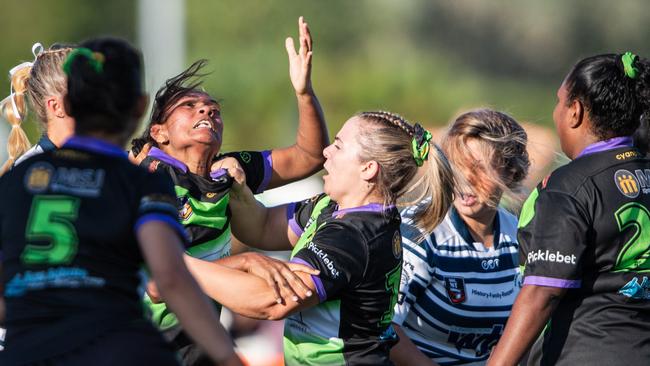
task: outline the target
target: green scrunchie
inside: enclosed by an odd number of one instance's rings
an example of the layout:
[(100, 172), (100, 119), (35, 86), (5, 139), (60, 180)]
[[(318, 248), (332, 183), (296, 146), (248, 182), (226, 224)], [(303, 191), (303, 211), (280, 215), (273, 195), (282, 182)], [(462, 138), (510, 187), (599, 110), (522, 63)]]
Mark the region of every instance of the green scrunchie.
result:
[(624, 68), (624, 71), (626, 76), (632, 79), (635, 79), (637, 75), (638, 69), (636, 69), (633, 65), (634, 61), (636, 60), (637, 56), (630, 52), (627, 52), (621, 57)]
[(98, 74), (103, 72), (103, 65), (104, 59), (101, 53), (94, 52), (87, 48), (76, 48), (70, 52), (63, 65), (63, 69), (66, 75), (70, 76), (72, 63), (77, 57), (82, 56), (87, 58), (89, 64), (94, 70)]
[(429, 141), (431, 140), (432, 136), (430, 132), (425, 130), (422, 139), (422, 143), (418, 144), (417, 137), (413, 137), (412, 142), (412, 150), (413, 156), (417, 166), (420, 167), (423, 165), (425, 160), (427, 160), (430, 149)]

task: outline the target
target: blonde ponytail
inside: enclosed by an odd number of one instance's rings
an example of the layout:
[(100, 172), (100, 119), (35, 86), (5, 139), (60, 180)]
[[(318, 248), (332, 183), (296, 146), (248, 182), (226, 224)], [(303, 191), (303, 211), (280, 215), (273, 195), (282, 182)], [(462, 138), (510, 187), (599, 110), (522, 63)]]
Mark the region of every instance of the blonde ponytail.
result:
[(11, 73), (11, 85), (12, 93), (6, 98), (0, 102), (0, 112), (4, 118), (8, 121), (11, 126), (11, 130), (9, 134), (7, 143), (8, 159), (0, 169), (0, 176), (11, 168), (17, 158), (26, 152), (31, 146), (31, 145), (21, 125), (27, 113), (26, 100), (27, 87), (32, 65), (26, 65), (17, 69)]

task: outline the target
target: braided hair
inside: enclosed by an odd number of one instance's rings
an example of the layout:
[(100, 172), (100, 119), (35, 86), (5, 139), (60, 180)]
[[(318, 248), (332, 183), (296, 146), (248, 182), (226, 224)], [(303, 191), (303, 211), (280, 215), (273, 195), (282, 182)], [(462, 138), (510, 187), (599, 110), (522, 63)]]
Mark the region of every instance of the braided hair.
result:
[[(413, 125), (404, 118), (397, 114), (385, 111), (371, 111), (358, 113), (356, 116), (363, 121), (358, 138), (361, 149), (360, 157), (361, 161), (376, 161), (380, 168), (375, 184), (378, 190), (384, 198), (386, 204), (395, 204), (400, 198), (400, 204), (407, 205), (418, 204), (418, 209), (415, 215), (415, 221), (422, 229), (430, 231), (441, 222), (453, 201), (453, 187), (454, 179), (449, 163), (438, 147), (434, 143), (423, 166), (419, 167), (414, 156), (413, 147), (413, 139), (420, 145), (426, 131), (418, 124)], [(407, 192), (410, 196), (406, 199)]]

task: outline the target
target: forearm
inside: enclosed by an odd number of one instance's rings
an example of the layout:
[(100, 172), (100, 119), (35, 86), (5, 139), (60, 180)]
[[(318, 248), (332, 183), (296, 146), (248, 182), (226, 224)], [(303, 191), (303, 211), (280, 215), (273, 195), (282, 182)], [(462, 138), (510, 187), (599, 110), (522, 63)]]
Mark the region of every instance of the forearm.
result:
[(233, 357), (234, 350), (230, 339), (224, 328), (220, 325), (218, 317), (212, 305), (202, 293), (199, 287), (187, 270), (183, 270), (173, 274), (175, 281), (158, 281), (159, 289), (168, 306), (172, 309), (187, 332), (215, 361), (222, 361)]
[(299, 115), (299, 125), (296, 140), (296, 145), (303, 154), (304, 158), (310, 160), (318, 166), (313, 166), (313, 170), (310, 174), (319, 170), (324, 158), (322, 153), (323, 149), (329, 145), (329, 137), (324, 115), (319, 102), (315, 94), (311, 90), (303, 94), (297, 94), (298, 109)]
[(550, 318), (561, 297), (564, 293), (563, 289), (530, 285), (526, 285), (521, 290), (514, 304), (503, 335), (493, 351), (487, 365), (516, 365), (533, 344)]
[(406, 334), (398, 324), (392, 324), (399, 338), (399, 342), (390, 350), (390, 360), (397, 366), (437, 366), (437, 363), (434, 362), (420, 351), (417, 347)]
[(273, 291), (263, 279), (234, 268), (241, 268), (241, 263), (237, 256), (221, 259), (218, 263), (208, 262), (187, 256), (185, 256), (186, 264), (205, 293), (210, 297), (238, 314), (257, 319), (275, 319), (279, 317), (278, 313), (281, 311), (282, 304), (278, 304), (276, 297)]
[(292, 246), (287, 234), (287, 229), (288, 225), (286, 215), (286, 205), (269, 208), (266, 207), (259, 202), (250, 194), (244, 194), (234, 193), (231, 195), (230, 206), (232, 214), (231, 226), (233, 235), (244, 244), (248, 246), (263, 250), (277, 251), (278, 250), (290, 250)]

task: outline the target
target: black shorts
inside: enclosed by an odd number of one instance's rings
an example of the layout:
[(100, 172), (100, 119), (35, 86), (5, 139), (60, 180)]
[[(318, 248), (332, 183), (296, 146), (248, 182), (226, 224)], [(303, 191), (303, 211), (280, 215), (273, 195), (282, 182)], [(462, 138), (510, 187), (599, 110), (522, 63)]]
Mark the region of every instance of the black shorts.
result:
[(44, 360), (30, 365), (39, 366), (111, 366), (115, 365), (126, 366), (154, 365), (159, 366), (178, 366), (179, 362), (171, 346), (157, 332), (139, 329), (126, 329), (111, 331), (101, 336), (73, 351)]

